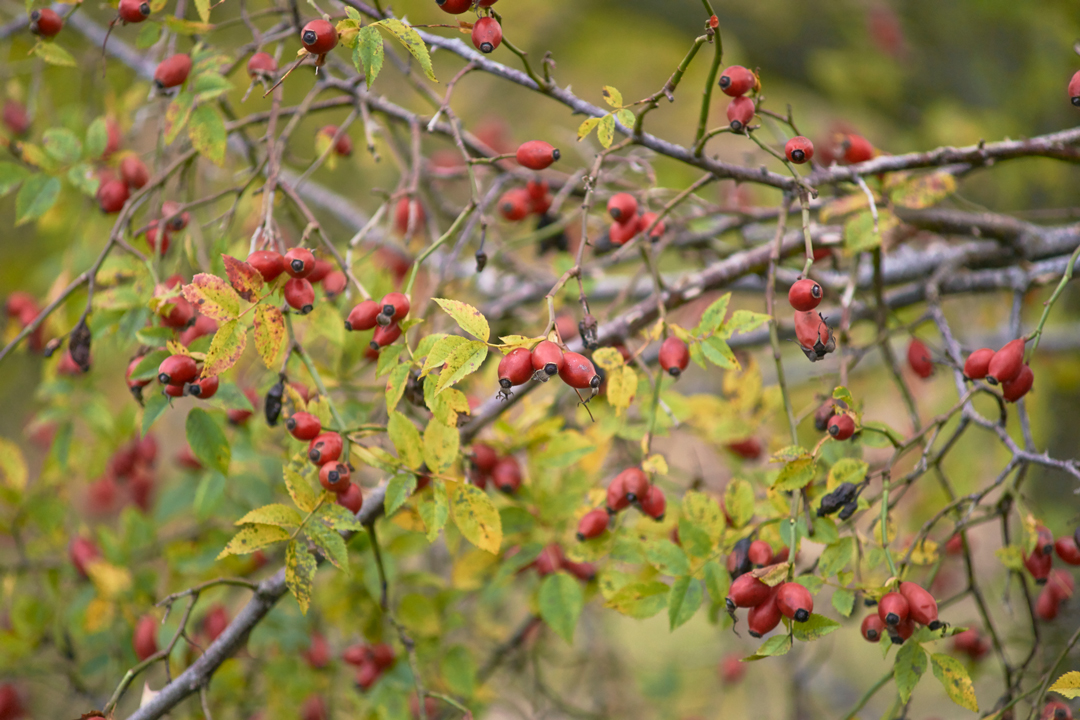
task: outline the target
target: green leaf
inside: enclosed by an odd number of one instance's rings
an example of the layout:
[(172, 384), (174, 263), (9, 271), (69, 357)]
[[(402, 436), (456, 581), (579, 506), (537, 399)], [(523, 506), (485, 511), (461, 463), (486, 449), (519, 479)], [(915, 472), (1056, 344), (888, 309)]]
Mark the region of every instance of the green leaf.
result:
[(370, 90), (381, 70), (384, 59), (384, 49), (382, 36), (374, 26), (369, 25), (359, 29), (356, 44), (353, 49), (353, 60), (355, 68), (365, 76), (367, 86)]
[(850, 617), (854, 608), (855, 594), (852, 590), (845, 588), (838, 588), (834, 590), (831, 600), (832, 605), (843, 617)]
[(105, 117), (99, 117), (92, 121), (87, 130), (84, 146), (87, 159), (96, 160), (103, 156), (108, 144), (108, 129)]
[[(92, 165), (88, 163), (78, 163), (69, 168), (66, 177), (69, 183), (89, 198), (95, 198), (100, 185), (100, 181)], [(0, 190), (0, 196), (5, 194)]]
[(0, 162), (0, 197), (5, 196), (13, 190), (27, 178), (31, 174), (29, 170), (21, 165), (9, 162)]
[(668, 600), (669, 628), (673, 630), (687, 622), (698, 611), (703, 599), (703, 593), (700, 581), (688, 576), (677, 577), (671, 588)]
[[(682, 516), (704, 530), (713, 542), (719, 540), (724, 528), (725, 522), (723, 513), (718, 502), (714, 497), (695, 490), (689, 490), (684, 496), (682, 502)], [(750, 494), (750, 514), (752, 517), (752, 506), (753, 498), (751, 489)]]
[(804, 642), (816, 640), (839, 629), (841, 625), (836, 621), (815, 613), (811, 613), (809, 618), (804, 622), (792, 622), (794, 638)]
[(28, 467), (23, 453), (19, 445), (5, 438), (0, 437), (0, 484), (19, 491), (25, 489), (28, 477)]
[(583, 121), (579, 127), (577, 133), (577, 138), (579, 142), (589, 135), (592, 131), (600, 122), (600, 118), (591, 117)]
[(31, 53), (41, 58), (47, 63), (53, 65), (71, 67), (77, 67), (78, 63), (72, 55), (62, 47), (54, 42), (46, 42), (40, 41), (31, 49)]
[(816, 462), (811, 458), (800, 458), (787, 463), (780, 471), (772, 487), (779, 491), (799, 490), (812, 482), (816, 473)]
[[(153, 46), (159, 40), (163, 26), (155, 22), (148, 22), (142, 26), (136, 38), (135, 45), (137, 49), (144, 50)], [(171, 16), (167, 16), (166, 22), (176, 19)]]
[(502, 529), (500, 516), (490, 497), (480, 489), (468, 482), (456, 483), (451, 499), (454, 521), (464, 537), (475, 546), (493, 554), (498, 554), (502, 541)]
[(934, 675), (941, 683), (950, 699), (958, 705), (974, 712), (978, 712), (978, 706), (972, 682), (964, 666), (957, 660), (950, 656), (942, 654), (932, 654), (931, 659)]
[(772, 637), (762, 644), (757, 651), (752, 655), (742, 659), (743, 662), (757, 661), (766, 657), (771, 657), (784, 655), (789, 652), (792, 646), (792, 640), (790, 635), (785, 634), (781, 634)]
[(303, 522), (303, 518), (294, 508), (281, 504), (270, 504), (248, 512), (245, 516), (235, 522), (236, 525), (257, 524), (272, 525), (283, 528), (296, 528)]
[(459, 696), (466, 698), (471, 697), (475, 692), (477, 680), (476, 676), (477, 672), (475, 662), (467, 649), (460, 645), (455, 645), (449, 649), (440, 664), (440, 672), (450, 691)]
[(460, 436), (456, 427), (450, 427), (444, 424), (437, 418), (433, 417), (429, 422), (423, 434), (423, 457), (430, 470), (436, 473), (443, 473), (453, 465), (459, 453)]
[(236, 320), (231, 320), (220, 325), (212, 340), (206, 355), (202, 372), (203, 378), (222, 374), (234, 365), (242, 355), (246, 345), (246, 329)]
[(396, 449), (399, 457), (408, 468), (417, 469), (423, 462), (423, 442), (420, 434), (413, 422), (397, 411), (390, 411), (387, 428), (389, 437)]
[(186, 435), (188, 443), (194, 455), (204, 466), (216, 469), (224, 475), (228, 474), (231, 456), (231, 450), (227, 439), (221, 428), (210, 414), (200, 408), (194, 408), (189, 412), (186, 422)]
[(488, 353), (487, 345), (483, 342), (469, 340), (457, 348), (446, 360), (447, 367), (441, 371), (435, 394), (441, 393), (445, 389), (455, 384), (478, 369), (486, 358)]
[[(164, 138), (165, 145), (170, 145), (174, 142), (189, 121), (194, 107), (194, 94), (182, 90), (170, 103), (166, 109), (164, 127), (165, 131)], [(105, 146), (103, 144), (102, 152)]]
[(418, 33), (410, 26), (395, 18), (388, 18), (373, 24), (388, 31), (403, 44), (418, 62), (426, 75), (432, 82), (438, 82), (433, 72), (429, 51)]
[(43, 133), (43, 148), (48, 155), (64, 165), (70, 165), (76, 163), (81, 157), (83, 152), (81, 143), (74, 133), (64, 128), (50, 128)]
[(24, 181), (16, 197), (16, 226), (22, 225), (39, 218), (52, 208), (59, 196), (61, 188), (61, 183), (59, 179), (39, 173), (31, 176)]
[(752, 518), (754, 514), (754, 492), (752, 487), (747, 481), (736, 478), (729, 481), (725, 491), (724, 502), (724, 507), (735, 528), (744, 527)]
[(398, 363), (399, 357), (405, 350), (405, 345), (392, 345), (380, 349), (376, 370), (376, 377), (382, 377), (391, 371)]
[(733, 312), (730, 318), (723, 325), (719, 332), (722, 337), (727, 338), (735, 334), (749, 332), (757, 328), (766, 323), (770, 320), (770, 316), (766, 314), (741, 309)]
[(209, 23), (211, 4), (210, 0), (195, 0), (195, 5), (198, 15), (203, 23)]
[(316, 569), (316, 558), (308, 551), (307, 546), (296, 539), (287, 544), (285, 563), (287, 586), (296, 599), (303, 614), (307, 612), (310, 602), (313, 580)]
[(225, 495), (225, 477), (220, 472), (210, 471), (203, 474), (196, 490), (193, 506), (195, 518), (200, 521), (206, 521), (217, 514)]
[(348, 509), (340, 505), (336, 502), (326, 502), (320, 508), (318, 512), (318, 516), (326, 520), (334, 530), (341, 532), (348, 531), (358, 531), (362, 530), (364, 526), (354, 514)]
[(853, 537), (845, 537), (826, 547), (819, 559), (818, 570), (822, 577), (827, 577), (837, 574), (850, 564), (854, 557), (855, 549), (855, 543)]
[(347, 571), (349, 566), (347, 549), (343, 538), (338, 532), (317, 521), (307, 523), (304, 528), (304, 533), (316, 546), (325, 558), (337, 568)]
[(613, 141), (615, 124), (615, 120), (613, 115), (609, 114), (600, 119), (597, 131), (598, 140), (605, 149), (610, 147)]
[(169, 398), (162, 393), (154, 393), (144, 403), (141, 431), (144, 437), (153, 425), (170, 406)]
[(274, 368), (276, 361), (286, 337), (286, 329), (283, 315), (280, 309), (274, 305), (260, 304), (255, 308), (253, 327), (255, 345), (261, 359), (267, 368)]
[(195, 77), (192, 90), (199, 102), (203, 103), (214, 99), (233, 89), (232, 83), (227, 78), (216, 72), (204, 72)]
[(202, 314), (218, 322), (226, 322), (234, 319), (238, 316), (240, 299), (235, 290), (223, 279), (215, 275), (200, 273), (195, 275), (191, 283), (183, 286), (183, 295)]
[(434, 298), (435, 302), (454, 319), (460, 328), (483, 342), (488, 342), (490, 335), (490, 329), (487, 320), (481, 312), (474, 307), (461, 301), (439, 298)]
[(901, 185), (890, 192), (890, 198), (895, 204), (914, 209), (919, 209), (936, 205), (955, 192), (957, 185), (955, 176), (949, 171), (938, 171), (929, 174), (923, 175)]
[(310, 483), (303, 476), (287, 466), (284, 471), (284, 479), (289, 495), (298, 508), (306, 513), (312, 512), (318, 503), (318, 496)]
[(410, 371), (410, 366), (406, 364), (398, 364), (389, 374), (385, 395), (386, 401), (386, 407), (388, 411), (393, 411), (396, 407), (403, 395), (408, 379)]
[(827, 480), (827, 488), (830, 492), (846, 481), (855, 484), (861, 483), (869, 470), (869, 466), (867, 462), (853, 458), (841, 458), (830, 469)]
[(418, 504), (417, 509), (427, 529), (426, 535), (429, 542), (434, 542), (439, 532), (445, 525), (449, 516), (449, 506), (445, 484), (442, 480), (434, 479), (431, 483), (432, 493)]
[(541, 618), (561, 637), (572, 646), (574, 631), (584, 605), (584, 596), (579, 581), (562, 571), (544, 577), (539, 590), (538, 601)]
[(666, 606), (670, 589), (667, 584), (657, 581), (628, 583), (608, 599), (606, 606), (628, 616), (639, 619), (645, 619), (656, 615)]
[(741, 366), (728, 345), (722, 338), (714, 335), (705, 340), (701, 343), (701, 349), (706, 358), (715, 365), (725, 369), (740, 370)]
[(690, 574), (690, 568), (688, 560), (684, 551), (668, 539), (664, 538), (647, 543), (645, 547), (645, 552), (649, 562), (662, 573), (675, 577)]
[(912, 691), (928, 667), (928, 660), (926, 651), (917, 642), (905, 642), (897, 654), (894, 665), (894, 678), (898, 693), (902, 702), (907, 703), (910, 699)]
[[(419, 377), (425, 377), (431, 372), (440, 368), (445, 364), (447, 360), (457, 349), (471, 341), (466, 337), (455, 335), (445, 335), (435, 341), (426, 354), (426, 358)], [(421, 356), (418, 349), (417, 355)]]
[(636, 124), (637, 118), (631, 110), (624, 108), (617, 111), (615, 114), (616, 120), (629, 130), (632, 130)]
[(704, 571), (706, 587), (712, 602), (715, 606), (723, 606), (729, 592), (731, 580), (730, 575), (725, 568), (721, 567), (716, 561), (710, 561), (704, 566)]
[(200, 105), (192, 112), (189, 124), (189, 136), (193, 146), (199, 153), (219, 166), (224, 166), (227, 138), (227, 134), (224, 121), (217, 109), (211, 105)]
[(269, 545), (289, 539), (291, 533), (279, 527), (267, 525), (257, 525), (243, 528), (235, 535), (217, 557), (219, 560), (227, 556), (249, 554)]
[(1052, 686), (1048, 688), (1048, 691), (1054, 692), (1070, 699), (1074, 699), (1080, 696), (1080, 672), (1074, 671), (1066, 673), (1057, 679)]
[(726, 316), (731, 296), (730, 292), (718, 298), (709, 305), (703, 313), (697, 327), (694, 332), (695, 335), (702, 336), (715, 331), (721, 326)]
[(602, 90), (602, 94), (608, 105), (614, 108), (621, 108), (623, 105), (623, 101), (621, 93), (614, 86), (604, 86)]
[(388, 483), (384, 499), (384, 510), (387, 517), (391, 516), (405, 503), (415, 490), (417, 483), (416, 477), (410, 473), (401, 473), (392, 477)]

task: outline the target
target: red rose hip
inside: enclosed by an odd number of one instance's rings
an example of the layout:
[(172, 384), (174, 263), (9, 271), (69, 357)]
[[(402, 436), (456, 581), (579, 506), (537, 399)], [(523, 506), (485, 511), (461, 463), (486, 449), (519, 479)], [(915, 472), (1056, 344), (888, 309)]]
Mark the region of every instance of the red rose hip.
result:
[(802, 136), (796, 136), (787, 141), (785, 148), (785, 155), (790, 162), (797, 164), (802, 164), (812, 160), (814, 153), (814, 148), (812, 142), (808, 139)]
[(807, 312), (815, 309), (820, 303), (823, 298), (823, 290), (820, 284), (809, 278), (804, 278), (794, 283), (789, 290), (788, 298), (791, 306), (796, 310), (803, 312)]
[(521, 144), (516, 152), (516, 159), (523, 166), (533, 170), (544, 170), (560, 158), (560, 151), (548, 143), (538, 140), (533, 140)]
[(690, 357), (687, 345), (679, 338), (671, 336), (662, 343), (659, 354), (659, 365), (673, 377), (679, 377), (689, 364)]

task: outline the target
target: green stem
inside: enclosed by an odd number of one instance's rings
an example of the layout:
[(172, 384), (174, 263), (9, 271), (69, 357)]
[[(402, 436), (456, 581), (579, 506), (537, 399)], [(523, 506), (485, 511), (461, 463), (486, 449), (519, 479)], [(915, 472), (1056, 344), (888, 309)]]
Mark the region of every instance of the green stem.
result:
[(845, 717), (844, 720), (854, 720), (859, 712), (880, 689), (893, 677), (894, 671), (890, 670), (871, 687), (864, 694), (852, 709)]
[(1028, 338), (1033, 342), (1027, 354), (1026, 362), (1030, 363), (1039, 344), (1045, 323), (1053, 306), (1064, 289), (1065, 285), (1072, 279), (1074, 267), (1080, 257), (1080, 246), (1078, 246), (1070, 257), (1066, 268), (1059, 283), (1051, 296), (1044, 305), (1044, 309), (1036, 328)]
[[(289, 336), (292, 340), (294, 350), (312, 377), (320, 394), (327, 399), (327, 403), (337, 425), (336, 432), (344, 432), (347, 426), (344, 420), (338, 411), (321, 377), (305, 349), (296, 341), (290, 315), (288, 312), (285, 316)], [(348, 453), (344, 452), (344, 457), (348, 458)], [(346, 442), (348, 438), (343, 438)]]
[[(708, 121), (711, 102), (711, 97), (722, 60), (723, 54), (722, 40), (719, 26), (714, 33), (715, 54), (705, 81), (702, 102), (695, 139), (694, 154), (698, 156), (702, 154), (704, 146), (704, 138)], [(715, 15), (710, 2), (706, 0), (701, 0), (710, 16)]]
[(419, 255), (413, 264), (410, 276), (405, 289), (404, 294), (410, 297), (421, 264), (425, 260), (439, 247), (447, 241), (461, 226), (467, 218), (476, 207), (475, 201), (470, 201), (465, 207), (446, 232)]
[(638, 114), (632, 131), (635, 136), (641, 133), (644, 116), (657, 107), (660, 96), (669, 95), (676, 89), (689, 65), (709, 36), (704, 35), (696, 38), (693, 45), (660, 91), (656, 93), (645, 101), (649, 104)]
[(888, 536), (888, 519), (889, 493), (891, 484), (887, 472), (883, 477), (883, 487), (881, 499), (880, 525), (881, 531), (882, 545), (890, 571), (891, 577), (897, 577), (897, 570), (888, 547), (889, 543)]

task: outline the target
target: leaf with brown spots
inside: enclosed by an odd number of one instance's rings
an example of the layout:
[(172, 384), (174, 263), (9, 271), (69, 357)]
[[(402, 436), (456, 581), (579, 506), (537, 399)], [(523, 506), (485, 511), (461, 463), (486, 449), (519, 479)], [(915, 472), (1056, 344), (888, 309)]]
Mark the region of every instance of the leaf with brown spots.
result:
[(184, 286), (183, 295), (202, 314), (218, 322), (227, 322), (236, 318), (239, 313), (239, 297), (234, 289), (223, 279), (214, 275), (203, 273), (199, 273), (193, 278), (192, 283)]
[(257, 270), (247, 263), (222, 253), (222, 257), (229, 281), (240, 297), (250, 302), (255, 302), (259, 292), (264, 284), (262, 276)]

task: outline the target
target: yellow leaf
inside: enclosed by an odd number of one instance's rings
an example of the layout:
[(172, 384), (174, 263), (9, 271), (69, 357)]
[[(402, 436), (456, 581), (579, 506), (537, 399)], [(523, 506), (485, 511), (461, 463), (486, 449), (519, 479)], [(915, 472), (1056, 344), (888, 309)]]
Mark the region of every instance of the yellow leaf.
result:
[(249, 554), (269, 545), (289, 539), (290, 533), (282, 528), (271, 525), (253, 525), (241, 529), (230, 541), (217, 557), (218, 560), (231, 555)]
[(637, 375), (633, 368), (626, 366), (610, 371), (607, 379), (606, 394), (607, 401), (615, 410), (617, 415), (621, 415), (632, 403), (637, 389), (638, 381)]
[(4, 438), (0, 438), (0, 480), (10, 488), (21, 491), (25, 488), (28, 477), (28, 469), (26, 461), (20, 448), (17, 444)]
[(663, 455), (658, 454), (654, 454), (647, 457), (642, 464), (642, 469), (646, 472), (652, 474), (667, 475), (669, 471), (668, 465)]
[(1074, 699), (1080, 696), (1080, 672), (1074, 671), (1066, 673), (1057, 679), (1053, 685), (1048, 690), (1059, 694), (1070, 699)]
[(103, 560), (97, 560), (87, 564), (87, 574), (101, 596), (105, 598), (114, 598), (130, 589), (132, 582), (131, 572), (127, 569), (113, 565)]
[(492, 554), (498, 554), (501, 545), (502, 537), (501, 520), (498, 511), (487, 494), (470, 483), (455, 483), (450, 502), (455, 523), (465, 538), (475, 546)]

